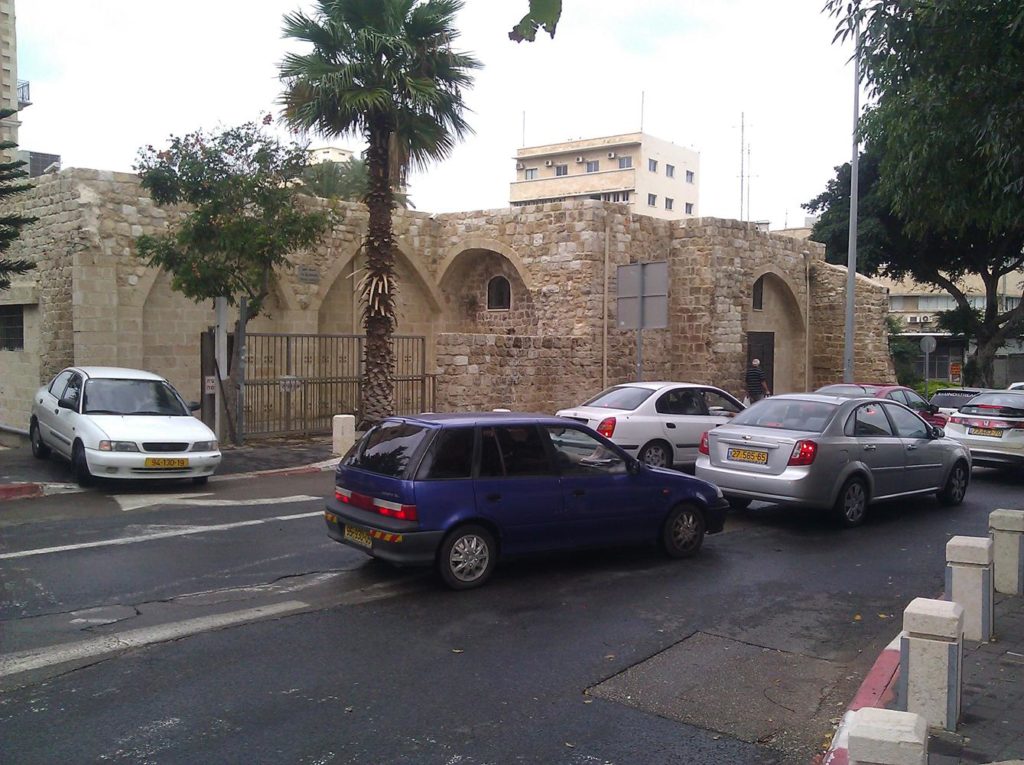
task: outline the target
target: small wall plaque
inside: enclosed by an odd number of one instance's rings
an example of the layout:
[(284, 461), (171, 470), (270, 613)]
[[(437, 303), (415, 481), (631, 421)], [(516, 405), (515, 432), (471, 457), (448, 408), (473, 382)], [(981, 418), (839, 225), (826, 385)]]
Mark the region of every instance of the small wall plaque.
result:
[(311, 284), (315, 284), (319, 283), (321, 278), (317, 268), (309, 266), (301, 265), (297, 267), (297, 274), (298, 280), (302, 283)]

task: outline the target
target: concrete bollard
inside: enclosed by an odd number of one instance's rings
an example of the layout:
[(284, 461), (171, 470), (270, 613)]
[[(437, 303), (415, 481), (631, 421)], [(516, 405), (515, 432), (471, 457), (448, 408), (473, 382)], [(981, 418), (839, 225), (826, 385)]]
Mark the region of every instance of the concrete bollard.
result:
[(961, 711), (963, 632), (964, 610), (958, 603), (917, 597), (904, 610), (903, 633), (900, 640), (900, 673), (897, 686), (897, 708), (922, 715), (928, 725), (955, 731)]
[(946, 548), (947, 565), (946, 572), (946, 599), (962, 605), (964, 610), (964, 639), (985, 642), (991, 639), (993, 631), (993, 603), (994, 597), (992, 572), (993, 554), (993, 544), (991, 539), (984, 537), (954, 536), (948, 542)]
[(332, 431), (333, 439), (332, 450), (335, 455), (344, 455), (351, 447), (355, 442), (355, 419), (354, 415), (348, 414), (336, 415), (332, 417)]
[(994, 570), (994, 587), (997, 592), (1015, 595), (1024, 595), (1024, 510), (996, 509), (989, 515), (989, 531), (993, 544)]
[(924, 717), (918, 714), (871, 707), (864, 707), (854, 712), (851, 718), (848, 737), (848, 765), (927, 765), (928, 755), (928, 727)]

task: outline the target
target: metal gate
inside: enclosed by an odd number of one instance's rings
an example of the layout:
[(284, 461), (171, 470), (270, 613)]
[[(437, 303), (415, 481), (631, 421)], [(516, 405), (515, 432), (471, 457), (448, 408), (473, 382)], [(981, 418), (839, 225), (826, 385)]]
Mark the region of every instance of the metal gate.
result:
[[(365, 336), (360, 335), (247, 333), (244, 396), (244, 436), (330, 433), (334, 414), (354, 414), (359, 421)], [(392, 340), (396, 363), (394, 413), (411, 414), (433, 410), (436, 375), (426, 375), (426, 342), (423, 336), (394, 336)]]

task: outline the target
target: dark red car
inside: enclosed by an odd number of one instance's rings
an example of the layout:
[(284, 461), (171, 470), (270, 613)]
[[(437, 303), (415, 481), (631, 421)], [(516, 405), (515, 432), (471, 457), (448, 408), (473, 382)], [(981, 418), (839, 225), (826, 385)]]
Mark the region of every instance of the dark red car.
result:
[(814, 392), (849, 397), (859, 397), (863, 396), (889, 399), (905, 405), (912, 409), (928, 423), (938, 427), (945, 427), (948, 420), (947, 416), (940, 413), (938, 406), (931, 404), (912, 389), (905, 386), (876, 384), (841, 383), (826, 386), (819, 388)]

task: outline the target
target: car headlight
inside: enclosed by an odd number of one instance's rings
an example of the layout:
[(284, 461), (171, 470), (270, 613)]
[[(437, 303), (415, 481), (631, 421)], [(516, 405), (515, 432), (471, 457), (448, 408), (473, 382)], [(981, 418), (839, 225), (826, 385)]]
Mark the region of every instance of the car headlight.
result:
[(100, 451), (133, 452), (138, 452), (139, 448), (135, 442), (125, 441), (114, 441), (100, 440), (98, 447)]
[(191, 451), (196, 452), (216, 451), (218, 448), (218, 443), (215, 439), (211, 441), (200, 441), (194, 442)]

